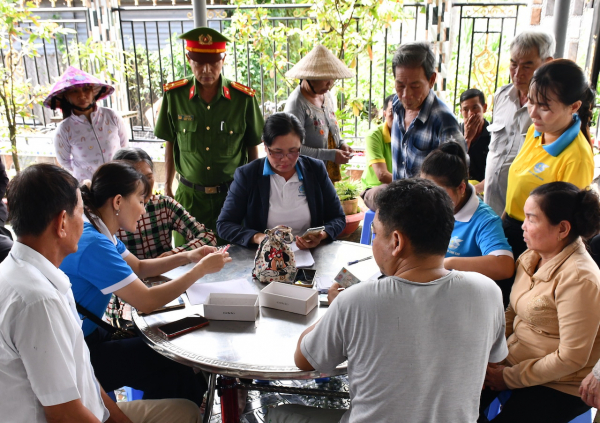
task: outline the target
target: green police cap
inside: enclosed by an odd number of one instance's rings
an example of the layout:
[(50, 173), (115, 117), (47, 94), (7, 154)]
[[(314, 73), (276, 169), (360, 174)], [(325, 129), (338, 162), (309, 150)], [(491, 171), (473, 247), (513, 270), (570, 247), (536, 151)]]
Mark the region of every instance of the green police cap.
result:
[(186, 46), (187, 54), (190, 59), (200, 63), (213, 63), (219, 61), (225, 56), (226, 44), (231, 40), (214, 29), (205, 27), (198, 27), (183, 34), (178, 38), (186, 40)]

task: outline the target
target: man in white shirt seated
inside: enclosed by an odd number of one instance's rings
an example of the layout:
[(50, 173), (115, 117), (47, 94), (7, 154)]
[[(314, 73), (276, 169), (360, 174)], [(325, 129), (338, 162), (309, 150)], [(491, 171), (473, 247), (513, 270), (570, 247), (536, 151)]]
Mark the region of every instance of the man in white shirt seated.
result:
[(376, 199), (377, 210), (374, 221), (373, 255), (384, 277), (376, 281), (359, 283), (339, 293), (337, 283), (330, 290), (330, 307), (324, 317), (301, 335), (295, 355), (296, 365), (303, 370), (317, 370), (325, 374), (347, 359), (351, 401), (351, 410), (323, 410), (295, 405), (286, 405), (270, 410), (266, 420), (272, 423), (285, 422), (442, 422), (476, 423), (478, 416), (479, 399), (488, 362), (498, 362), (506, 358), (505, 323), (501, 292), (493, 280), (476, 273), (444, 270), (444, 258), (454, 225), (453, 207), (449, 196), (440, 188), (423, 179), (404, 179), (392, 182)]
[(54, 165), (40, 164), (28, 167), (13, 179), (8, 191), (9, 219), (17, 238), (8, 256), (0, 265), (0, 390), (2, 397), (0, 404), (0, 421), (15, 423), (60, 422), (167, 423), (185, 423), (200, 422), (199, 408), (191, 401), (176, 399), (172, 400), (138, 401), (117, 404), (108, 397), (96, 380), (76, 309), (69, 279), (58, 267), (66, 256), (76, 251), (78, 241), (83, 229), (83, 205), (77, 180), (66, 171)]

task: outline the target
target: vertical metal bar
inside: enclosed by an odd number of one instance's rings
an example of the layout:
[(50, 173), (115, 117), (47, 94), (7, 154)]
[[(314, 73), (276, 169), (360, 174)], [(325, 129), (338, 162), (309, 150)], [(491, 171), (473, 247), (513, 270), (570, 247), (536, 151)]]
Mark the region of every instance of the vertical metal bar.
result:
[(264, 102), (265, 104), (264, 93), (264, 69), (262, 63), (260, 66), (260, 77), (261, 97), (261, 103), (262, 113), (264, 117), (265, 111), (265, 107)]
[(453, 109), (455, 113), (457, 112), (456, 108), (457, 92), (458, 77), (460, 65), (461, 38), (462, 29), (463, 11), (463, 7), (461, 4), (459, 11), (459, 23), (458, 36), (457, 40), (458, 40), (456, 65), (455, 82), (454, 90)]
[(239, 79), (238, 76), (238, 72), (237, 53), (237, 43), (235, 40), (233, 44), (234, 60), (235, 79), (236, 81)]
[[(154, 115), (154, 111), (152, 85), (152, 75), (150, 65), (149, 51), (148, 47), (147, 30), (146, 21), (144, 21), (143, 24), (145, 44), (148, 73), (148, 83), (149, 87), (150, 103), (152, 114), (152, 127), (155, 123)], [(140, 106), (141, 110), (143, 110), (143, 106), (141, 103)], [(143, 121), (143, 115), (142, 118)]]
[(246, 42), (247, 62), (247, 84), (250, 88), (251, 86), (250, 67), (250, 45), (248, 41)]
[(162, 92), (162, 88), (164, 85), (164, 80), (162, 64), (161, 49), (160, 37), (158, 21), (155, 22), (156, 26), (156, 32), (158, 48), (159, 70), (160, 68), (160, 81), (159, 92)]
[[(184, 69), (186, 69), (186, 72), (185, 70), (184, 75), (187, 74), (187, 69), (186, 64), (187, 62), (186, 57), (185, 44), (184, 40), (181, 40), (181, 44), (182, 50), (183, 59)], [(184, 28), (183, 21), (181, 21), (181, 33), (180, 35), (184, 33)]]
[[(79, 69), (83, 70), (83, 67), (80, 55), (78, 49), (77, 53), (77, 57), (79, 62)], [(75, 35), (77, 45), (79, 45), (79, 41), (77, 27), (77, 23), (75, 26), (76, 30)], [(87, 16), (86, 14), (86, 18), (87, 20)]]
[[(63, 37), (65, 41), (65, 46), (67, 57), (67, 62), (68, 66), (71, 66), (70, 55), (68, 44), (69, 44), (67, 34), (64, 34)], [(75, 31), (76, 29), (76, 24), (75, 26)]]
[[(286, 38), (286, 55), (288, 64), (286, 66), (286, 71), (289, 71), (290, 51), (290, 45), (289, 34)], [(290, 95), (290, 89), (289, 84), (286, 83), (287, 91), (287, 97), (291, 96)], [(286, 21), (286, 26), (289, 30), (289, 21)]]
[(386, 27), (385, 31), (384, 40), (384, 55), (383, 72), (384, 76), (383, 81), (383, 94), (382, 105), (385, 100), (386, 96), (386, 92), (387, 72), (387, 59), (388, 37), (388, 30)]
[(515, 23), (513, 31), (513, 37), (516, 36), (516, 30), (518, 22), (519, 12), (519, 10), (520, 6), (518, 5), (515, 7), (517, 8), (516, 11)]
[(504, 27), (504, 22), (505, 18), (501, 18), (501, 28), (499, 38), (498, 54), (497, 65), (495, 81), (494, 92), (495, 93), (498, 87), (499, 71), (500, 64), (500, 60), (502, 57), (502, 43)]
[[(372, 113), (372, 93), (373, 71), (373, 62), (374, 61), (370, 60), (369, 69), (369, 95), (368, 116), (368, 128), (371, 129)], [(385, 73), (384, 75), (384, 80), (385, 78)]]
[[(172, 59), (174, 56), (173, 51), (172, 38), (171, 21), (169, 21), (168, 24), (169, 35), (169, 39), (168, 39), (171, 56)], [(171, 81), (175, 81), (174, 61), (175, 60), (171, 60), (172, 76)], [(185, 68), (185, 62), (184, 64), (184, 70)], [(186, 73), (185, 71), (184, 74)]]
[[(355, 88), (355, 97), (358, 98), (359, 96), (359, 61), (357, 56), (356, 61), (356, 67)], [(354, 136), (357, 137), (358, 135), (357, 131), (358, 127), (358, 116), (355, 116), (354, 121)], [(359, 22), (360, 21), (356, 20), (356, 29), (357, 33), (360, 33)]]
[[(58, 75), (60, 75), (62, 74), (59, 61), (59, 50), (56, 37), (54, 37), (53, 40), (53, 42), (55, 50), (55, 54), (57, 69)], [(48, 80), (49, 84), (51, 82), (49, 68), (48, 71)]]
[(144, 118), (142, 110), (142, 105), (140, 89), (140, 85), (137, 59), (137, 51), (135, 37), (134, 25), (133, 20), (131, 23), (132, 37), (134, 53), (134, 64), (136, 79), (135, 77), (135, 82), (137, 91), (138, 103), (138, 111), (141, 113), (139, 118), (141, 125), (141, 130), (144, 131)]
[(472, 25), (471, 38), (470, 59), (469, 61), (468, 80), (467, 88), (470, 88), (471, 82), (472, 62), (475, 34), (475, 20), (476, 18), (472, 17), (474, 18), (471, 18)]
[[(125, 74), (124, 76), (125, 78), (127, 98), (127, 109), (131, 108), (131, 100), (129, 82), (129, 77)], [(132, 138), (133, 141), (135, 138), (133, 127), (133, 119), (128, 119)], [(123, 22), (121, 18), (121, 12), (119, 8), (118, 11), (119, 27), (121, 28), (121, 32), (123, 31)], [(125, 39), (121, 33), (122, 46), (123, 52), (125, 52)], [(125, 55), (123, 55), (123, 60), (126, 64), (127, 60)]]
[[(419, 9), (418, 11), (419, 6), (415, 6), (415, 27), (414, 36), (414, 40), (415, 40), (419, 39), (417, 37), (418, 31), (417, 33), (418, 27), (418, 23)], [(422, 7), (426, 7), (426, 4), (425, 6)]]
[(278, 73), (277, 64), (275, 60), (276, 43), (277, 42), (273, 41), (273, 49), (274, 69), (274, 103), (275, 107), (274, 112), (277, 112), (277, 92), (278, 88), (277, 83), (277, 75)]

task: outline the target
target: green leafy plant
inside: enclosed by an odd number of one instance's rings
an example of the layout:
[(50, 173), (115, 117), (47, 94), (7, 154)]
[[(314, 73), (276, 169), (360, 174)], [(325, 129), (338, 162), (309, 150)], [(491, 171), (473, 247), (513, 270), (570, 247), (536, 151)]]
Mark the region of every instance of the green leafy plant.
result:
[(26, 77), (25, 66), (25, 58), (41, 57), (38, 50), (42, 47), (41, 40), (49, 41), (54, 38), (56, 34), (64, 34), (74, 32), (70, 29), (60, 27), (55, 23), (44, 21), (33, 15), (31, 10), (35, 7), (30, 1), (22, 6), (15, 0), (0, 0), (0, 48), (4, 53), (4, 66), (0, 67), (0, 137), (8, 135), (10, 142), (10, 148), (16, 172), (20, 172), (20, 166), (17, 148), (17, 135), (25, 126), (17, 126), (17, 115), (24, 120), (35, 118), (33, 111), (34, 105), (42, 103), (51, 86), (34, 85), (31, 79)]
[(360, 195), (362, 188), (360, 181), (351, 180), (348, 176), (340, 181), (336, 182), (335, 185), (336, 192), (340, 200), (341, 201), (352, 200), (356, 198)]

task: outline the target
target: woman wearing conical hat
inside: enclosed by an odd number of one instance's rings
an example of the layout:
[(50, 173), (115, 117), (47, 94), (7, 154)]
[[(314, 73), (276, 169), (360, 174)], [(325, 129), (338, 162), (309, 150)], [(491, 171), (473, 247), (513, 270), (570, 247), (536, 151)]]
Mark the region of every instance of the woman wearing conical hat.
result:
[(114, 110), (97, 106), (96, 102), (103, 99), (114, 93), (114, 88), (91, 75), (70, 65), (53, 87), (50, 94), (44, 101), (44, 106), (53, 110), (57, 108), (61, 109), (64, 119), (59, 125), (55, 134), (54, 141), (56, 156), (60, 165), (67, 169), (81, 182), (86, 179), (91, 179), (94, 172), (101, 164), (111, 161), (113, 155), (117, 150), (128, 146), (128, 137), (125, 125), (122, 119)]
[(352, 71), (346, 67), (344, 63), (332, 54), (328, 49), (321, 45), (317, 45), (291, 69), (286, 73), (286, 77), (300, 80), (299, 84), (287, 100), (284, 111), (295, 115), (305, 128), (306, 136), (301, 149), (301, 154), (325, 161), (328, 173), (333, 183), (341, 179), (339, 164), (347, 164), (352, 156), (353, 150), (341, 140), (340, 130), (335, 114), (335, 101), (329, 91), (337, 80), (353, 77)]

